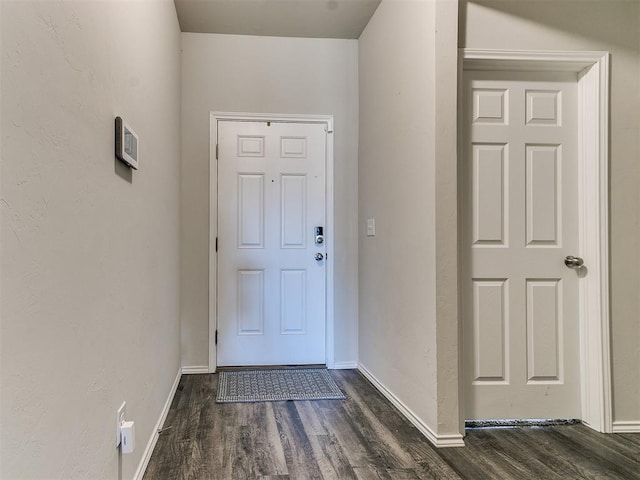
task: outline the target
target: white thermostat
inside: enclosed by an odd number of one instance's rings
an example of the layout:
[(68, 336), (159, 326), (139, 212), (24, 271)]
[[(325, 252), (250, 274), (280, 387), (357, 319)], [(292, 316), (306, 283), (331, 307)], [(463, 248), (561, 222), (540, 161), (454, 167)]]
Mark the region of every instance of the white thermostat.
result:
[(139, 168), (139, 157), (138, 136), (129, 125), (124, 122), (122, 118), (118, 116), (115, 120), (115, 153), (117, 158), (136, 170)]

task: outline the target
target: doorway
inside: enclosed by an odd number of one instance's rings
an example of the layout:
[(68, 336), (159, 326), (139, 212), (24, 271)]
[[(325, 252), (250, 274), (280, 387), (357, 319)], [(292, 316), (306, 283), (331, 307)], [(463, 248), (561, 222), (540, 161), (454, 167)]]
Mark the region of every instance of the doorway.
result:
[(210, 271), (216, 273), (210, 291), (210, 314), (215, 316), (215, 328), (210, 358), (218, 366), (325, 364), (332, 349), (332, 312), (327, 308), (332, 286), (332, 223), (331, 213), (332, 130), (330, 117), (212, 114), (212, 177), (215, 169), (215, 198), (212, 190), (211, 254)]
[[(611, 431), (611, 403), (608, 297), (608, 221), (607, 148), (608, 54), (604, 52), (525, 52), (461, 50), (461, 107), (466, 106), (466, 118), (461, 115), (459, 168), (461, 234), (460, 253), (461, 366), (463, 419), (546, 418), (578, 418), (601, 433)], [(571, 132), (560, 132), (571, 124)]]
[(578, 255), (577, 126), (577, 77), (575, 73), (466, 72), (463, 85), (464, 139), (461, 180), (463, 262), (464, 268), (461, 287), (465, 362), (466, 420), (554, 418), (580, 418), (580, 389), (578, 321), (578, 282), (584, 266), (565, 265), (564, 259)]

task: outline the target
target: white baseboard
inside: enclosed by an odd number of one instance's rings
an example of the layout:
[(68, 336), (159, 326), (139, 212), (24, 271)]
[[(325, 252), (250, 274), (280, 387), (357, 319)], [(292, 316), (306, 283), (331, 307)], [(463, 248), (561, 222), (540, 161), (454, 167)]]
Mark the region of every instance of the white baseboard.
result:
[(612, 433), (640, 433), (640, 421), (614, 421), (612, 428)]
[(358, 368), (358, 364), (357, 360), (352, 362), (335, 362), (329, 365), (328, 366), (329, 369), (356, 369)]
[(179, 369), (166, 401), (156, 425), (148, 442), (137, 470), (134, 476), (134, 480), (142, 480), (159, 436), (159, 432), (165, 421), (178, 386), (182, 373), (181, 369)]
[(181, 368), (182, 374), (205, 374), (209, 373), (209, 369), (208, 365), (204, 365), (200, 366), (184, 366)]
[(465, 447), (463, 436), (460, 434), (438, 435), (426, 424), (418, 417), (401, 401), (390, 391), (365, 367), (359, 362), (358, 369), (392, 404), (435, 446), (440, 448), (447, 447)]

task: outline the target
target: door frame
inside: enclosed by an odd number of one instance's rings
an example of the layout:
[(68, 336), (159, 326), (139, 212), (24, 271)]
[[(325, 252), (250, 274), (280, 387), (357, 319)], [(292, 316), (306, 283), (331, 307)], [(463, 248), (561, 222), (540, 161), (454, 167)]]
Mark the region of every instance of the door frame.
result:
[(326, 229), (329, 234), (325, 238), (326, 260), (326, 308), (325, 353), (327, 368), (333, 368), (334, 364), (334, 202), (333, 186), (334, 182), (334, 156), (333, 115), (289, 114), (247, 113), (225, 112), (211, 111), (210, 116), (210, 159), (209, 163), (210, 171), (209, 194), (209, 373), (215, 373), (217, 368), (217, 351), (216, 342), (217, 320), (217, 263), (216, 240), (218, 233), (217, 223), (218, 213), (217, 168), (217, 137), (219, 121), (255, 122), (292, 123), (320, 124), (325, 126), (326, 136), (326, 158), (325, 162), (326, 192), (325, 206), (326, 212)]
[[(592, 429), (605, 433), (612, 432), (612, 397), (611, 374), (609, 285), (609, 95), (609, 53), (602, 51), (589, 52), (575, 51), (521, 51), (472, 49), (464, 48), (459, 51), (459, 122), (458, 169), (462, 169), (464, 152), (463, 127), (462, 79), (465, 71), (504, 71), (547, 72), (552, 71), (575, 72), (578, 77), (578, 185), (579, 207), (579, 255), (585, 258), (590, 272), (579, 283), (579, 329), (582, 421)], [(464, 382), (460, 381), (460, 410), (464, 421)], [(460, 362), (460, 379), (464, 378), (463, 362)], [(459, 268), (462, 273), (462, 257), (459, 251)], [(462, 348), (462, 329), (458, 340)]]

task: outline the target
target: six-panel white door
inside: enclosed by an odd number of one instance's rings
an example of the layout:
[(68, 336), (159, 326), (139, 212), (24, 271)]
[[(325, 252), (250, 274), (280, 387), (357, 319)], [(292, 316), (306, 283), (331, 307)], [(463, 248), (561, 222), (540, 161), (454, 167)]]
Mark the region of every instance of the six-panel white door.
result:
[(217, 300), (218, 335), (217, 362), (219, 366), (315, 364), (325, 364), (325, 260), (316, 260), (316, 254), (325, 255), (324, 244), (316, 244), (315, 227), (325, 225), (325, 208), (326, 132), (323, 124), (261, 122), (218, 121), (218, 291)]
[(579, 256), (577, 168), (577, 80), (574, 74), (547, 73), (469, 72), (464, 77), (464, 153), (461, 167), (462, 235), (462, 288), (464, 397), (466, 419), (498, 419), (581, 418), (579, 355), (578, 276), (586, 272), (568, 268), (564, 263), (565, 256)]

